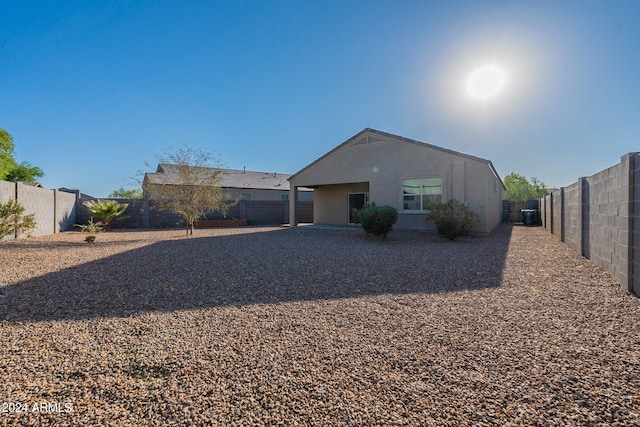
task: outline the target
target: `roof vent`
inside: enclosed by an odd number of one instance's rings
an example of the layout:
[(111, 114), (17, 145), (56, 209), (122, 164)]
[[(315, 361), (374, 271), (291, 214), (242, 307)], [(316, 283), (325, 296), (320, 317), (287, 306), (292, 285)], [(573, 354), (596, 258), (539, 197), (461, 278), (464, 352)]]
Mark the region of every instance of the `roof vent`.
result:
[(368, 135), (358, 141), (353, 145), (361, 145), (375, 143), (379, 142), (383, 142), (384, 140), (377, 138), (372, 137)]

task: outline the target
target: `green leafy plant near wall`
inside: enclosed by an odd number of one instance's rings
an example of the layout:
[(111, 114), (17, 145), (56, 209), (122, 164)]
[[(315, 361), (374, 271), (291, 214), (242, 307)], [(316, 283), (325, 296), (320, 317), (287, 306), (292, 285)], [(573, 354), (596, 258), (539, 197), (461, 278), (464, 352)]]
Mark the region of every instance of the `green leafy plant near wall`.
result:
[(84, 225), (76, 224), (76, 226), (80, 228), (81, 231), (90, 234), (84, 239), (88, 243), (94, 243), (96, 238), (96, 234), (100, 232), (104, 231), (104, 225), (101, 221), (97, 223), (93, 223), (93, 218), (91, 218), (88, 223), (89, 224)]
[(398, 218), (397, 210), (390, 206), (376, 206), (374, 205), (363, 209), (359, 213), (359, 220), (363, 229), (366, 233), (381, 236), (386, 239), (387, 235), (392, 229)]
[(9, 199), (7, 202), (1, 203), (0, 201), (0, 239), (10, 235), (17, 235), (28, 231), (34, 229), (37, 225), (33, 214), (28, 215), (24, 215), (25, 208), (17, 201), (13, 199)]
[(354, 208), (352, 209), (352, 213), (353, 223), (356, 224), (360, 224), (360, 212), (365, 209), (372, 206), (375, 206), (375, 202), (369, 202), (365, 204), (363, 208), (357, 209), (359, 208)]
[(472, 228), (480, 223), (480, 219), (479, 215), (471, 210), (463, 203), (454, 199), (452, 199), (444, 203), (433, 203), (429, 205), (427, 214), (425, 220), (428, 222), (434, 222), (438, 228), (438, 233), (447, 237), (451, 240), (454, 240), (460, 236), (464, 235), (469, 232)]
[(83, 205), (87, 207), (92, 214), (102, 220), (105, 231), (108, 229), (110, 223), (115, 219), (125, 219), (127, 216), (121, 216), (125, 211), (129, 204), (121, 204), (113, 200), (91, 200), (83, 203)]

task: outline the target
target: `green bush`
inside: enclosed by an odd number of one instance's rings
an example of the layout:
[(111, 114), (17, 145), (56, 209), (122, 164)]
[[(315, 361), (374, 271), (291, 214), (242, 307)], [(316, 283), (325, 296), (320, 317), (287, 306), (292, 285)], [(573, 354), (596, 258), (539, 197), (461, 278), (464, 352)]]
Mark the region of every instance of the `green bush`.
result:
[(368, 234), (372, 234), (386, 238), (387, 234), (392, 230), (392, 226), (396, 222), (398, 217), (396, 209), (390, 206), (372, 206), (362, 209), (359, 213), (359, 220), (364, 231)]
[(364, 205), (364, 207), (359, 209), (355, 208), (352, 209), (352, 213), (353, 221), (356, 224), (360, 224), (360, 213), (362, 210), (372, 206), (375, 206), (375, 202), (369, 202)]
[(87, 207), (91, 213), (101, 219), (103, 223), (103, 227), (106, 232), (111, 222), (115, 219), (124, 219), (128, 217), (124, 216), (121, 216), (129, 205), (125, 203), (121, 204), (113, 200), (101, 200), (96, 200), (86, 201), (82, 204)]
[(455, 199), (451, 199), (445, 203), (433, 203), (429, 205), (427, 215), (425, 219), (428, 222), (434, 222), (438, 228), (438, 233), (447, 237), (451, 240), (454, 240), (458, 237), (467, 233), (472, 228), (480, 223), (480, 217), (461, 202)]
[(0, 239), (9, 235), (16, 235), (27, 232), (35, 228), (37, 225), (33, 214), (24, 215), (25, 209), (19, 202), (13, 199), (10, 199), (5, 203), (0, 202)]

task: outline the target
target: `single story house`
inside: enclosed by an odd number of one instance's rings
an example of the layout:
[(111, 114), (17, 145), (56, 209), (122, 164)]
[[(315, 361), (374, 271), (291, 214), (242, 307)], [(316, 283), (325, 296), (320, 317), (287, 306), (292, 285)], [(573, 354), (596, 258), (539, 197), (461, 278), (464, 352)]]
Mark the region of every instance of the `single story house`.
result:
[(389, 205), (398, 209), (398, 221), (394, 227), (398, 229), (424, 229), (435, 230), (435, 225), (425, 223), (425, 217), (428, 203), (456, 199), (464, 203), (480, 216), (481, 223), (471, 231), (479, 233), (490, 233), (501, 221), (501, 203), (506, 188), (491, 161), (374, 129), (366, 128), (296, 173), (289, 177), (291, 195), (289, 199), (291, 226), (297, 225), (296, 201), (302, 194), (299, 188), (314, 188), (313, 223), (323, 224), (344, 225), (353, 223), (352, 209), (362, 208), (367, 202), (375, 202), (376, 206)]
[[(209, 174), (213, 177), (220, 172), (220, 187), (224, 189), (229, 196), (229, 199), (248, 201), (273, 201), (278, 200), (287, 201), (290, 193), (289, 183), (288, 179), (291, 175), (272, 172), (261, 172), (242, 170), (215, 168), (199, 168), (204, 175)], [(145, 173), (143, 189), (150, 184), (175, 184), (180, 181), (177, 166), (169, 164), (159, 164), (155, 173)], [(300, 201), (313, 201), (313, 190), (309, 188), (301, 188), (298, 196)]]

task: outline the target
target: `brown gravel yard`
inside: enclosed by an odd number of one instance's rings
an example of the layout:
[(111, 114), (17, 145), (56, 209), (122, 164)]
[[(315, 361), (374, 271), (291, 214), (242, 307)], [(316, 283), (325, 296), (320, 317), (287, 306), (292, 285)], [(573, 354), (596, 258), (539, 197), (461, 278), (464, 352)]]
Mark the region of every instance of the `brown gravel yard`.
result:
[(0, 244), (0, 366), (2, 370), (0, 425), (102, 425), (125, 426), (150, 425), (476, 425), (640, 425), (640, 300), (621, 290), (612, 278), (539, 228), (502, 226), (491, 235), (450, 242), (425, 233), (392, 232), (386, 242), (355, 230), (331, 230), (312, 227), (197, 230), (194, 237), (184, 237), (181, 231), (114, 231), (98, 235), (96, 245), (85, 244), (83, 234), (73, 232)]

